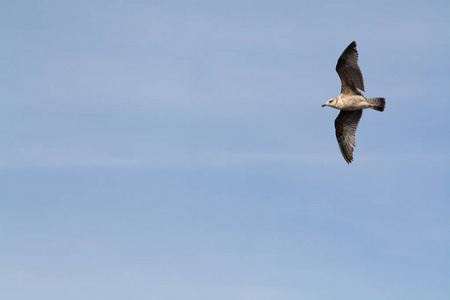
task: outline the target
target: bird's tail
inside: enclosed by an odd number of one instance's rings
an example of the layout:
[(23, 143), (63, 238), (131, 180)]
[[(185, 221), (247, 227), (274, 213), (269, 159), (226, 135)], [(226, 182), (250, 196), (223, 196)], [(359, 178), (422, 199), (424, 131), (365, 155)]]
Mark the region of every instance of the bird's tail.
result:
[(383, 112), (385, 108), (385, 98), (381, 97), (377, 97), (375, 98), (367, 98), (366, 101), (370, 104), (370, 108), (374, 109), (378, 111)]

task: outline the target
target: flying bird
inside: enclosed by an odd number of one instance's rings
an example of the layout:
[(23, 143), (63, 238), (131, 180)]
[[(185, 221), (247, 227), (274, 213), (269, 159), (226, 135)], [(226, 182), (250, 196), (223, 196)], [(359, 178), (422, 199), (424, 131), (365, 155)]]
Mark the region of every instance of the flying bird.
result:
[(335, 121), (335, 126), (336, 136), (341, 153), (347, 163), (350, 164), (353, 159), (353, 152), (355, 145), (355, 135), (358, 124), (361, 118), (363, 109), (370, 108), (382, 112), (385, 107), (385, 98), (381, 97), (371, 98), (365, 98), (359, 90), (364, 91), (364, 84), (362, 74), (358, 65), (358, 53), (356, 49), (356, 43), (354, 40), (342, 53), (337, 62), (336, 69), (341, 81), (341, 91), (340, 95), (327, 101), (322, 107), (328, 106), (341, 110)]

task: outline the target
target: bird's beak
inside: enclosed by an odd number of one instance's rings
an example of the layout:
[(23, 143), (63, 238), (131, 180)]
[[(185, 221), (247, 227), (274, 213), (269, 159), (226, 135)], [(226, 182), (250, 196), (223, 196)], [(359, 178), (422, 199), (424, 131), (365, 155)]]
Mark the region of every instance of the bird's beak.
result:
[(326, 104), (324, 104), (321, 106), (322, 108), (326, 106)]

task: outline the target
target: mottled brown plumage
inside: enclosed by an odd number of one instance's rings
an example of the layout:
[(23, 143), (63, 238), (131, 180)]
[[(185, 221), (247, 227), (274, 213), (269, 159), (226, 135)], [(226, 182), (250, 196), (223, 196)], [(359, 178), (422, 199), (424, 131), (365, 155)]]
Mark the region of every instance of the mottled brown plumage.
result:
[(358, 65), (358, 53), (356, 49), (356, 43), (354, 40), (344, 51), (339, 58), (336, 66), (336, 70), (341, 80), (341, 91), (340, 95), (327, 101), (322, 107), (328, 106), (341, 110), (335, 121), (336, 136), (342, 155), (347, 163), (351, 163), (353, 159), (353, 152), (355, 145), (355, 135), (359, 121), (361, 118), (363, 109), (370, 108), (380, 111), (384, 111), (385, 103), (385, 99), (380, 97), (376, 98), (365, 98), (360, 91), (365, 91), (362, 73)]
[(362, 95), (357, 89), (364, 91), (364, 86), (363, 77), (360, 69), (358, 65), (358, 53), (356, 49), (356, 43), (354, 40), (344, 51), (339, 58), (336, 66), (336, 70), (341, 80), (341, 94), (350, 95)]
[(353, 159), (353, 148), (355, 145), (355, 135), (359, 120), (361, 119), (362, 114), (362, 110), (351, 111), (347, 111), (341, 110), (341, 111), (335, 121), (336, 136), (339, 146), (342, 155), (347, 163), (350, 163)]

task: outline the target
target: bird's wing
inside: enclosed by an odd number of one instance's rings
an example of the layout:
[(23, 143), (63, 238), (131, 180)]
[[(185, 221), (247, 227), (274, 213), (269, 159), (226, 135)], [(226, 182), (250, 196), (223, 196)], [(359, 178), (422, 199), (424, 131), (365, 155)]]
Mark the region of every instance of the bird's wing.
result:
[(359, 120), (361, 119), (362, 114), (362, 110), (350, 111), (344, 111), (342, 109), (335, 121), (336, 136), (339, 146), (341, 152), (343, 156), (347, 163), (351, 163), (353, 159), (353, 147), (355, 147), (355, 135)]
[(336, 70), (340, 78), (341, 82), (341, 93), (346, 94), (361, 94), (357, 89), (364, 91), (364, 87), (363, 78), (361, 71), (358, 65), (358, 53), (356, 49), (356, 43), (354, 40), (344, 51), (339, 58), (336, 66)]

